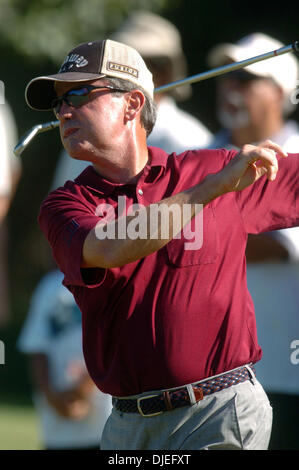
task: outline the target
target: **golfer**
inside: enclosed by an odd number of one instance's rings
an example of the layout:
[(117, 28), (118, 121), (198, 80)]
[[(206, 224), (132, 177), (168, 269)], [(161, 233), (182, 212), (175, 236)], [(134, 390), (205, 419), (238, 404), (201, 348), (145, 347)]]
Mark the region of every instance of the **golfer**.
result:
[(288, 158), (279, 146), (269, 140), (258, 146), (245, 145), (240, 152), (224, 150), (197, 150), (168, 155), (162, 149), (147, 146), (147, 138), (156, 122), (152, 77), (141, 57), (135, 49), (109, 39), (81, 44), (70, 51), (57, 74), (33, 78), (26, 88), (26, 101), (35, 110), (53, 110), (60, 122), (61, 140), (71, 158), (89, 161), (91, 165), (76, 178), (48, 195), (40, 208), (39, 222), (52, 248), (54, 257), (64, 275), (64, 284), (73, 294), (82, 313), (84, 356), (89, 373), (100, 390), (113, 396), (113, 410), (104, 429), (100, 448), (111, 450), (159, 449), (180, 450), (213, 449), (267, 449), (271, 431), (272, 411), (267, 396), (255, 376), (254, 365), (263, 356), (257, 337), (254, 309), (246, 284), (245, 248), (248, 234), (294, 226), (299, 224), (299, 154)]

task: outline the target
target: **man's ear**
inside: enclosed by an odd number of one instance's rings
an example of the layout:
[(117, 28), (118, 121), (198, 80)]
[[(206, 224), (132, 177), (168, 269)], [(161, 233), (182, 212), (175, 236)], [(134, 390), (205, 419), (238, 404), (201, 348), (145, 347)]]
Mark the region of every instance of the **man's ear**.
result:
[(136, 116), (140, 114), (145, 102), (145, 97), (143, 93), (141, 91), (137, 90), (133, 90), (133, 91), (128, 94), (128, 95), (125, 112), (125, 120), (127, 121), (132, 120), (136, 118)]

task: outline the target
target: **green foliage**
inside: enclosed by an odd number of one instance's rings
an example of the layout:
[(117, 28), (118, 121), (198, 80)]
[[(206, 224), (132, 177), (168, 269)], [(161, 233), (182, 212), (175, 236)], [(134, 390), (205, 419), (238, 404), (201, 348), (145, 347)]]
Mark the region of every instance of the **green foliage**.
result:
[(50, 59), (55, 63), (60, 63), (65, 54), (65, 52), (81, 42), (105, 37), (118, 26), (129, 12), (135, 9), (147, 9), (158, 13), (169, 4), (171, 0), (66, 0), (0, 0), (0, 36), (17, 52), (33, 59), (45, 58)]
[(0, 411), (1, 418), (0, 429), (0, 450), (40, 450), (39, 428), (36, 413), (33, 406), (15, 406), (0, 404)]

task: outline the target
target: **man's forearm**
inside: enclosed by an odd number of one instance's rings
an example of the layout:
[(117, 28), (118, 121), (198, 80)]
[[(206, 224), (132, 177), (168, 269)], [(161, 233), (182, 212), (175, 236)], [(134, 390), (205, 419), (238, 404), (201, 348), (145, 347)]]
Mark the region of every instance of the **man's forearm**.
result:
[[(102, 267), (106, 268), (117, 267), (133, 262), (146, 256), (162, 248), (179, 233), (204, 206), (223, 193), (222, 181), (218, 173), (206, 177), (201, 183), (175, 195), (148, 206), (142, 207), (138, 213), (133, 215), (126, 215), (106, 224), (101, 223), (87, 235), (83, 249), (83, 260), (82, 267)], [(114, 224), (113, 233), (119, 234), (121, 231), (127, 235), (130, 227), (134, 222), (138, 222), (139, 226), (146, 227), (146, 236), (132, 239), (128, 236), (122, 238), (115, 236), (114, 238), (104, 237), (100, 239), (99, 232), (104, 233), (108, 233), (109, 229), (108, 225)], [(164, 218), (163, 223), (159, 222), (153, 214), (163, 214)], [(174, 217), (171, 210), (174, 206), (176, 210)], [(189, 208), (188, 212), (183, 210), (186, 204)], [(167, 233), (165, 236), (165, 224), (167, 225)]]

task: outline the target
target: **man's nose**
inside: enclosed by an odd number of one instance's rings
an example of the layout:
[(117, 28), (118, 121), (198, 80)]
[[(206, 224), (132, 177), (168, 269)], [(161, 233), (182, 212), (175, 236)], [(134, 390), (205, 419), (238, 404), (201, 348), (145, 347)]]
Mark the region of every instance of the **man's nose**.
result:
[(59, 112), (56, 113), (58, 119), (63, 120), (64, 118), (68, 118), (71, 114), (73, 109), (73, 106), (69, 105), (65, 100), (62, 100), (61, 106)]

